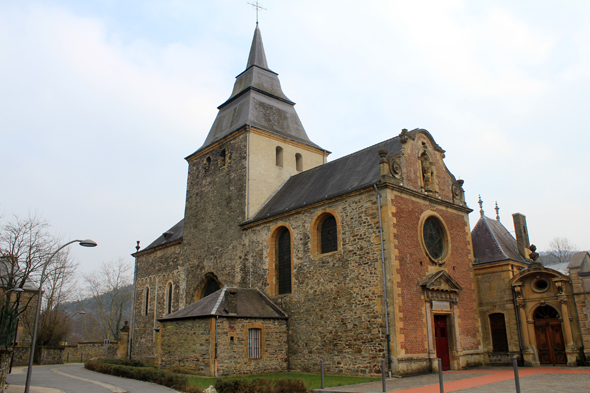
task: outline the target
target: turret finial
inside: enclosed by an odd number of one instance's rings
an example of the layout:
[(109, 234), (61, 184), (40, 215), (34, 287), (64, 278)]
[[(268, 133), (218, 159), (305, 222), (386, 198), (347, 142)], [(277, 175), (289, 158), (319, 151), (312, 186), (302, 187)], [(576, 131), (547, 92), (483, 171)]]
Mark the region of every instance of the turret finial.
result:
[(483, 202), (482, 198), (481, 200), (481, 195), (479, 195), (478, 203), (480, 207), (480, 213), (481, 217), (484, 217)]
[(499, 223), (500, 221), (499, 212), (500, 208), (498, 207), (497, 200), (495, 203), (496, 219)]

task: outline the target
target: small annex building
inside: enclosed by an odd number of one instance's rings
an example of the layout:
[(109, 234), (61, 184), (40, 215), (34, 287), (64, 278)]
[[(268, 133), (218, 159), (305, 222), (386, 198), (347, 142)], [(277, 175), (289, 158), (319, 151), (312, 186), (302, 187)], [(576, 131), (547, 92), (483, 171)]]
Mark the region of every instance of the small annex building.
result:
[(287, 370), (287, 316), (262, 293), (257, 289), (235, 288), (225, 287), (182, 309), (160, 319), (161, 328), (160, 341), (160, 366), (166, 368), (175, 365), (195, 370), (203, 374), (223, 375), (253, 373), (263, 373)]

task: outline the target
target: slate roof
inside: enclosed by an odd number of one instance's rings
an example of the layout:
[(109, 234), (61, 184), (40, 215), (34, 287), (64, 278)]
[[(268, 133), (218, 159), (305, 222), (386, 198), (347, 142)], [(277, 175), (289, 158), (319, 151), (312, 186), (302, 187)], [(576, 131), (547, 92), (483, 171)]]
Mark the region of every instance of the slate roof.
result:
[(271, 71), (268, 67), (261, 36), (260, 29), (256, 26), (247, 65), (246, 70), (237, 76), (232, 93), (229, 99), (218, 107), (219, 111), (204, 143), (194, 154), (226, 136), (248, 125), (324, 150), (312, 142), (307, 135), (299, 118), (294, 108), (295, 103), (286, 97), (282, 90), (277, 72)]
[(483, 216), (478, 221), (471, 232), (473, 246), (474, 256), (477, 260), (476, 264), (481, 264), (507, 260), (528, 263), (520, 254), (518, 251), (516, 240), (499, 221)]
[[(280, 319), (287, 319), (287, 315), (278, 307), (271, 302), (262, 292), (254, 288), (235, 288), (225, 287), (184, 308), (159, 319), (160, 321), (184, 319), (209, 317), (216, 316), (222, 317), (243, 318)], [(233, 296), (233, 300), (229, 298)]]
[(149, 246), (139, 251), (139, 253), (148, 250), (155, 248), (159, 246), (175, 242), (175, 241), (182, 240), (183, 235), (184, 223), (184, 219), (180, 221), (150, 244)]
[(559, 272), (566, 276), (569, 275), (568, 264), (568, 262), (559, 262), (561, 263), (557, 263), (546, 265), (545, 267)]
[(579, 276), (590, 276), (590, 253), (586, 251), (581, 251), (583, 252), (578, 252), (574, 254), (568, 265), (568, 269), (574, 269), (579, 268)]
[[(365, 188), (374, 184), (380, 180), (380, 172), (378, 151), (385, 148), (390, 154), (400, 151), (402, 147), (399, 137), (395, 137), (338, 159), (303, 172), (291, 177), (271, 198), (252, 219), (246, 221), (246, 223), (258, 221), (282, 213), (313, 204), (317, 202)], [(418, 133), (418, 129), (408, 133)]]

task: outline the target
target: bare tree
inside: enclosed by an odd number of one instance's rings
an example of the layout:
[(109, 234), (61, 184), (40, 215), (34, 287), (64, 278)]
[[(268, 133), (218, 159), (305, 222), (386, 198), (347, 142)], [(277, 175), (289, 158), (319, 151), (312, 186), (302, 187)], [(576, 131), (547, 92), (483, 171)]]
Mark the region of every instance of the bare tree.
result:
[[(0, 290), (3, 294), (0, 298), (0, 348), (7, 349), (13, 345), (18, 318), (22, 320), (26, 330), (27, 325), (32, 326), (38, 298), (39, 281), (43, 266), (47, 260), (58, 248), (59, 239), (50, 232), (50, 225), (35, 214), (25, 218), (15, 217), (10, 221), (1, 223), (0, 228)], [(49, 273), (46, 277), (51, 284), (46, 287), (45, 293), (48, 297), (45, 303), (45, 311), (55, 309), (64, 298), (64, 294), (66, 290), (66, 281), (71, 278), (71, 274), (64, 274), (65, 271), (73, 271), (74, 267), (65, 249), (56, 255), (48, 268)], [(52, 323), (45, 326), (55, 326), (55, 318)], [(22, 341), (30, 340), (30, 334)], [(3, 382), (3, 374), (0, 378), (0, 386)], [(41, 328), (39, 336), (45, 334)], [(4, 357), (1, 363), (7, 361)]]
[(91, 300), (90, 305), (87, 310), (83, 309), (86, 319), (85, 323), (90, 324), (96, 328), (101, 337), (115, 340), (119, 340), (120, 336), (120, 329), (125, 314), (128, 313), (131, 302), (132, 291), (131, 286), (131, 266), (120, 259), (119, 260), (103, 264), (99, 270), (84, 276), (84, 280), (86, 284), (86, 295)]
[(547, 261), (549, 264), (553, 263), (568, 262), (572, 257), (578, 250), (577, 246), (568, 239), (566, 238), (556, 237), (549, 243), (549, 246), (546, 251), (547, 255)]

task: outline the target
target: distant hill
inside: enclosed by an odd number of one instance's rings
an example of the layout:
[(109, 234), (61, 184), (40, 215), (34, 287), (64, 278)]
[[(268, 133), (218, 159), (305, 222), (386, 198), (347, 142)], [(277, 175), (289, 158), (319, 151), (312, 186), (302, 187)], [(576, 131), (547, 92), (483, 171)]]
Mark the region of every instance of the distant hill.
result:
[[(95, 301), (91, 298), (86, 298), (79, 301), (75, 301), (63, 304), (62, 308), (70, 318), (72, 322), (72, 328), (67, 340), (69, 344), (74, 344), (80, 341), (101, 341), (105, 339), (96, 329), (93, 318), (98, 312)], [(130, 297), (128, 305), (123, 313), (123, 321), (130, 321), (132, 302)], [(122, 289), (128, 291), (131, 297), (132, 291), (132, 285), (128, 285)], [(80, 314), (83, 310), (86, 314)], [(108, 296), (103, 294), (103, 297)]]

